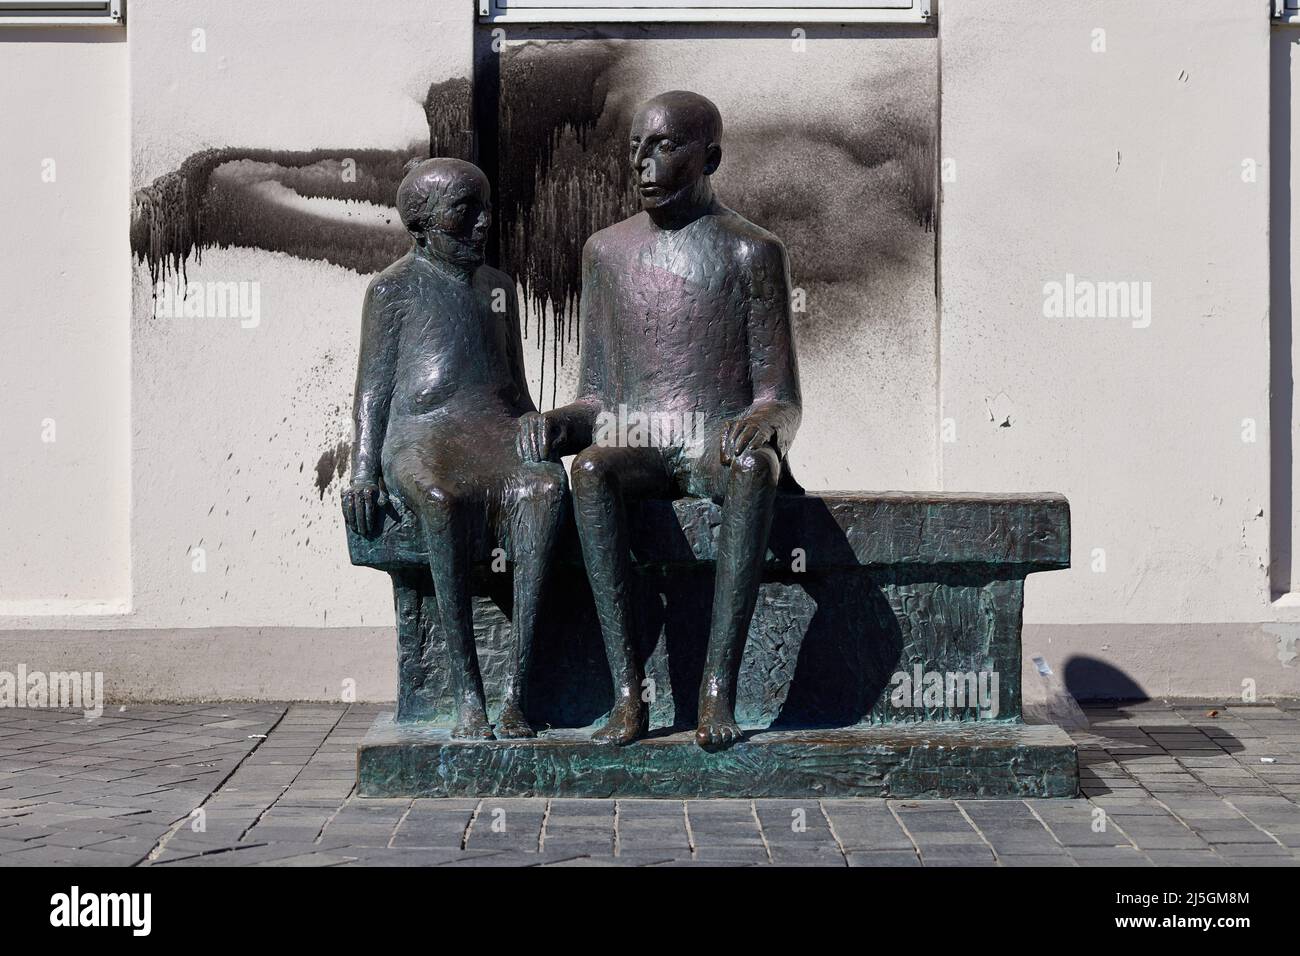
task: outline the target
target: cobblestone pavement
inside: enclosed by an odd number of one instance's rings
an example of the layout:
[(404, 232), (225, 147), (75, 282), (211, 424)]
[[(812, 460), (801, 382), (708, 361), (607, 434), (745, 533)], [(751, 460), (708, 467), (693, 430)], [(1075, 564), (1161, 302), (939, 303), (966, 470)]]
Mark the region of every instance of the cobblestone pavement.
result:
[(1078, 734), (1085, 800), (720, 800), (358, 799), (353, 794), (355, 749), (380, 707), (306, 704), (150, 704), (114, 708), (93, 722), (69, 710), (0, 710), (0, 865), (305, 866), (360, 865), (440, 866), (777, 864), (847, 866), (1297, 865), (1300, 851), (1300, 700), (1248, 706), (1158, 702), (1088, 709), (1090, 729)]

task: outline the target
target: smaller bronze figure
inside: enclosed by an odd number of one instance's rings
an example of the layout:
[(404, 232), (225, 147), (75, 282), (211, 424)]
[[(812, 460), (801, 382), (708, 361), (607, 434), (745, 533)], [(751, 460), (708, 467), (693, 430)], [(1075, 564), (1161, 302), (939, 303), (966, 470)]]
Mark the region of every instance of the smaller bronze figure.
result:
[[(453, 737), (484, 739), (534, 737), (523, 711), (542, 586), (564, 513), (568, 487), (563, 467), (555, 461), (524, 462), (515, 447), (520, 418), (537, 414), (525, 378), (515, 284), (507, 275), (484, 264), (484, 250), (490, 219), (490, 188), (484, 173), (470, 163), (438, 157), (420, 163), (410, 170), (398, 189), (398, 211), (414, 242), (410, 252), (373, 279), (366, 293), (354, 407), (355, 432), (350, 485), (341, 497), (346, 524), (358, 533), (372, 535), (382, 527), (381, 510), (391, 494), (414, 515), (426, 539), (437, 610), (446, 640), (458, 712)], [(477, 544), (503, 547), (514, 559), (511, 665), (502, 712), (494, 730), (488, 719), (475, 647), (470, 578)]]

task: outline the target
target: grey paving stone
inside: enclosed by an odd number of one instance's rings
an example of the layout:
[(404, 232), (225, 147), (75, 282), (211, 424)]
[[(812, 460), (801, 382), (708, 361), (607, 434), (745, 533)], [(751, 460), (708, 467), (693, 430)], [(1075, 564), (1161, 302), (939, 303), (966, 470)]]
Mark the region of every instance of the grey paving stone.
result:
[(845, 854), (833, 843), (802, 847), (790, 844), (769, 844), (769, 855), (772, 863), (782, 865), (815, 866), (846, 866)]
[(620, 826), (618, 834), (618, 844), (621, 850), (641, 850), (675, 848), (690, 848), (690, 841), (684, 823), (677, 826), (669, 825), (643, 825), (628, 827)]
[(1145, 794), (1123, 794), (1118, 793), (1091, 798), (1090, 803), (1095, 806), (1100, 806), (1108, 813), (1120, 813), (1127, 816), (1149, 815), (1156, 816), (1169, 816), (1169, 810), (1152, 796)]
[(557, 798), (549, 801), (549, 815), (552, 819), (559, 820), (568, 818), (579, 819), (585, 818), (604, 819), (608, 817), (612, 819), (615, 809), (615, 801), (602, 799), (563, 799)]
[(159, 858), (153, 865), (163, 867), (189, 867), (193, 866), (216, 867), (230, 867), (249, 866), (274, 860), (286, 859), (303, 855), (303, 846), (294, 844), (246, 844), (231, 848), (169, 859)]
[(613, 856), (615, 849), (614, 835), (612, 830), (607, 834), (574, 834), (555, 839), (548, 838), (542, 845), (542, 851), (586, 855)]
[(625, 822), (638, 821), (679, 821), (685, 819), (685, 802), (680, 800), (636, 799), (619, 799), (617, 803), (620, 820)]
[(1022, 801), (961, 801), (959, 806), (971, 820), (985, 841), (991, 845), (998, 856), (1009, 855), (1034, 855), (1060, 853), (1062, 848), (1053, 833), (1045, 827), (1038, 817)]
[(1259, 867), (1294, 867), (1300, 864), (1300, 858), (1288, 853), (1266, 853), (1262, 852), (1244, 853), (1227, 852), (1220, 854), (1231, 866)]
[(652, 864), (654, 868), (665, 867), (695, 867), (718, 868), (729, 868), (759, 866), (771, 866), (765, 862), (750, 862), (731, 860), (705, 860), (693, 858), (691, 859), (675, 859), (670, 862)]
[(759, 845), (697, 845), (693, 855), (694, 860), (707, 862), (766, 863), (771, 862), (766, 847)]
[(118, 835), (87, 832), (83, 830), (52, 830), (43, 839), (43, 843), (48, 846), (63, 846), (77, 848), (85, 848), (118, 840)]
[(542, 825), (546, 812), (546, 800), (519, 799), (513, 800), (490, 798), (483, 801), (467, 836), (466, 847), (474, 849), (491, 849), (503, 851), (518, 851), (537, 852), (541, 841)]
[(993, 858), (994, 852), (982, 839), (977, 842), (968, 842), (964, 841), (953, 843), (949, 842), (931, 843), (918, 842), (918, 849), (923, 862), (927, 863), (932, 859), (943, 858), (963, 858), (976, 859)]
[[(463, 850), (448, 848), (349, 848), (349, 852), (356, 853), (356, 859), (342, 866), (377, 867), (430, 867), (463, 860), (471, 860), (500, 855), (495, 850)], [(514, 865), (528, 865), (527, 861), (515, 856), (507, 856), (506, 860), (515, 860)]]
[(1031, 853), (1019, 854), (998, 854), (998, 861), (1001, 866), (1017, 868), (1028, 867), (1075, 867), (1079, 864), (1065, 852), (1057, 853), (1035, 854)]
[(757, 800), (754, 805), (764, 837), (770, 845), (784, 844), (805, 850), (814, 845), (838, 847), (829, 822), (818, 801)]
[(1215, 846), (1226, 845), (1277, 845), (1277, 841), (1268, 834), (1248, 824), (1237, 826), (1216, 826), (1196, 824), (1192, 827), (1196, 834), (1208, 843)]
[(552, 863), (544, 863), (543, 866), (572, 867), (604, 867), (613, 866), (624, 867), (661, 865), (681, 861), (688, 861), (689, 857), (677, 857), (670, 854), (645, 854), (613, 857), (576, 857), (562, 860)]
[(480, 855), (465, 855), (438, 865), (449, 867), (506, 867), (539, 866), (549, 863), (556, 863), (580, 857), (583, 854), (548, 854), (489, 851)]
[(726, 846), (735, 847), (745, 846), (764, 848), (762, 833), (752, 805), (747, 801), (720, 801), (716, 803), (694, 800), (687, 803), (688, 824), (694, 844), (697, 848)]
[[(998, 865), (1295, 865), (1300, 830), (1300, 701), (1264, 707), (1217, 706), (1222, 716), (1208, 719), (1204, 702), (1154, 702), (1089, 709), (1090, 729), (1080, 734), (1083, 785), (1094, 801), (1046, 801), (829, 801), (709, 800), (681, 801), (618, 801), (586, 800), (551, 800), (545, 849), (537, 852), (546, 800), (510, 802), (504, 834), (491, 833), (491, 813), (474, 801), (365, 801), (354, 796), (354, 752), (379, 706), (251, 704), (132, 705), (91, 722), (63, 711), (0, 712), (0, 865), (136, 865), (155, 855), (154, 865), (281, 865), (290, 866), (441, 865), (920, 865), (918, 845), (928, 865), (989, 865), (995, 854)], [(208, 832), (193, 833), (189, 813), (202, 804)], [(1092, 811), (1101, 806), (1108, 814), (1105, 834), (1092, 832)], [(791, 809), (804, 808), (801, 828), (791, 828)]]
[(314, 843), (320, 834), (320, 828), (316, 826), (297, 826), (283, 824), (273, 825), (257, 826), (248, 831), (245, 840), (260, 842)]
[(1213, 847), (1214, 851), (1226, 859), (1249, 857), (1264, 857), (1287, 858), (1295, 855), (1291, 850), (1275, 843), (1251, 843), (1217, 844)]
[(1134, 847), (1116, 847), (1076, 846), (1066, 848), (1069, 854), (1080, 866), (1101, 866), (1148, 867), (1153, 865), (1146, 855)]
[(827, 800), (822, 804), (836, 838), (845, 850), (880, 851), (905, 851), (914, 853), (914, 845), (884, 801), (867, 801)]
[(887, 850), (854, 850), (846, 853), (847, 862), (850, 867), (872, 867), (876, 866), (891, 867), (921, 867), (921, 861), (915, 851), (889, 849)]
[(1211, 846), (1197, 834), (1182, 827), (1158, 827), (1146, 828), (1130, 825), (1126, 829), (1130, 838), (1139, 849), (1146, 850), (1208, 850)]
[(1154, 849), (1144, 849), (1144, 853), (1155, 866), (1194, 867), (1223, 867), (1228, 865), (1227, 861), (1212, 850)]
[(392, 841), (392, 846), (460, 848), (463, 844), (473, 815), (473, 810), (449, 809), (440, 811), (412, 809), (395, 831)]

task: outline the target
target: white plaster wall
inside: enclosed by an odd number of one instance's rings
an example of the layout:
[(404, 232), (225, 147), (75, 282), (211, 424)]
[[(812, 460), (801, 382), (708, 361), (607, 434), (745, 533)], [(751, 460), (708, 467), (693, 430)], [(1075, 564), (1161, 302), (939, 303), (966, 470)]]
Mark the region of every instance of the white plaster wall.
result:
[[(253, 329), (225, 320), (160, 320), (150, 314), (147, 269), (137, 264), (134, 321), (135, 456), (133, 550), (138, 615), (135, 627), (294, 627), (388, 623), (392, 605), (386, 576), (348, 566), (336, 486), (323, 496), (314, 488), (316, 464), (323, 452), (351, 435), (350, 411), (363, 292), (368, 278), (340, 267), (255, 249), (209, 250), (186, 271), (189, 281), (252, 281), (261, 288), (261, 319)], [(131, 25), (132, 87), (142, 108), (132, 112), (135, 181), (142, 185), (204, 147), (293, 149), (318, 147), (401, 148), (428, 142), (423, 102), (431, 81), (470, 74), (472, 9), (452, 0), (413, 3), (402, 0), (295, 0), (275, 3), (148, 0), (133, 5)], [(204, 51), (195, 52), (195, 30), (203, 30)]]
[[(941, 416), (953, 420), (956, 441), (940, 443), (944, 489), (1049, 489), (1064, 492), (1073, 504), (1073, 568), (1031, 578), (1027, 588), (1026, 645), (1060, 664), (1078, 653), (1098, 658), (1156, 692), (1228, 692), (1248, 677), (1277, 689), (1300, 690), (1300, 671), (1278, 658), (1278, 640), (1253, 623), (1272, 619), (1268, 569), (1269, 467), (1268, 81), (1270, 28), (1265, 5), (1222, 0), (1174, 5), (1154, 0), (1043, 5), (1032, 0), (947, 0), (942, 9), (943, 152), (956, 174), (944, 187), (942, 213)], [(1144, 319), (1044, 318), (1044, 285), (1069, 273), (1085, 279), (1151, 282), (1151, 324)], [(1248, 161), (1258, 164), (1257, 177), (1242, 176)]]
[(0, 542), (0, 614), (88, 614), (125, 611), (130, 600), (128, 537), (129, 441), (128, 336), (129, 320), (127, 47), (122, 29), (30, 28), (0, 28), (0, 290), (0, 381), (4, 386), (0, 410)]

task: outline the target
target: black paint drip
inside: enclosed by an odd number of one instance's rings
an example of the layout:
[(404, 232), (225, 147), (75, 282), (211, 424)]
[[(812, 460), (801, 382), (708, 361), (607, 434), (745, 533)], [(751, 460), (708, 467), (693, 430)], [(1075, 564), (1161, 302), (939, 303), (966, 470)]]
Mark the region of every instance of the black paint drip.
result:
[[(499, 260), (502, 268), (521, 283), (530, 312), (534, 315), (536, 347), (543, 352), (542, 385), (544, 391), (549, 350), (553, 404), (556, 400), (557, 366), (563, 362), (564, 344), (577, 338), (577, 315), (581, 286), (581, 251), (588, 236), (633, 214), (636, 207), (627, 165), (625, 123), (630, 117), (613, 118), (606, 108), (609, 91), (608, 73), (620, 57), (617, 48), (588, 44), (551, 43), (508, 48), (501, 54), (498, 126), (499, 164), (498, 176)], [(546, 329), (543, 318), (549, 308), (550, 328)]]
[[(131, 247), (136, 259), (147, 262), (153, 284), (173, 273), (184, 277), (189, 257), (200, 263), (205, 248), (239, 246), (284, 252), (302, 259), (327, 261), (363, 274), (378, 272), (409, 250), (410, 240), (394, 211), (388, 222), (381, 224), (326, 217), (267, 203), (249, 189), (249, 177), (272, 181), (305, 197), (363, 201), (391, 210), (407, 161), (423, 153), (423, 145), (404, 150), (345, 149), (287, 150), (228, 148), (206, 150), (188, 157), (179, 168), (135, 191), (131, 229)], [(470, 158), (473, 146), (469, 79), (459, 78), (431, 85), (423, 107), (430, 127), (429, 154)], [(220, 176), (223, 167), (235, 172), (238, 163), (248, 163), (242, 175)], [(352, 161), (354, 175), (344, 176), (345, 162)]]

